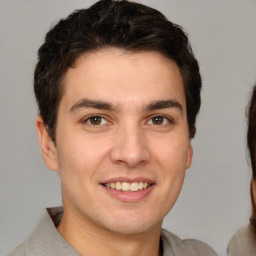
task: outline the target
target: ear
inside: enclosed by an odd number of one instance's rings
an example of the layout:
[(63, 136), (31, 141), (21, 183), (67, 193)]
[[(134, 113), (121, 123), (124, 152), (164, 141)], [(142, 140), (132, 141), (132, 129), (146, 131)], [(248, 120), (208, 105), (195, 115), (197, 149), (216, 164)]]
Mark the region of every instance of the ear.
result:
[(191, 142), (188, 149), (187, 161), (186, 165), (186, 169), (190, 168), (192, 162), (193, 154), (193, 148), (191, 144)]
[(38, 116), (36, 119), (36, 127), (39, 141), (41, 149), (42, 155), (46, 164), (48, 168), (54, 171), (58, 171), (58, 168), (57, 153), (55, 144), (50, 136), (49, 136), (46, 125), (45, 125), (43, 120), (41, 116)]

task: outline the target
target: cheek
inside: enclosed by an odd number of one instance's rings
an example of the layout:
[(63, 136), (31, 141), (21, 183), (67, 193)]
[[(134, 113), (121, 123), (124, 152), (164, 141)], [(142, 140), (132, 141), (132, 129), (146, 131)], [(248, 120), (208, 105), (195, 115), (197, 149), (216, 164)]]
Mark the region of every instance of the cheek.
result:
[(180, 141), (182, 140), (177, 140), (173, 139), (167, 140), (161, 143), (161, 147), (160, 147), (154, 152), (155, 158), (159, 167), (159, 171), (162, 174), (158, 177), (161, 184), (161, 191), (162, 197), (169, 201), (168, 205), (173, 205), (177, 198), (179, 194), (183, 184), (186, 171), (187, 158), (188, 154), (189, 144), (186, 140)]
[(155, 145), (154, 146), (154, 153), (153, 153), (159, 164), (162, 165), (163, 169), (169, 168), (174, 171), (177, 169), (181, 170), (186, 169), (187, 159), (188, 159), (189, 145), (189, 141), (184, 139), (183, 140), (179, 140), (176, 138), (169, 138), (171, 139), (166, 139)]
[(67, 174), (76, 174), (71, 177), (79, 179), (83, 176), (91, 176), (92, 180), (94, 173), (99, 167), (102, 163), (104, 158), (108, 151), (107, 147), (108, 143), (103, 143), (102, 139), (94, 138), (83, 136), (77, 135), (79, 136), (74, 136), (70, 139), (66, 136), (62, 143), (61, 141), (57, 149), (58, 161), (59, 165), (60, 173)]

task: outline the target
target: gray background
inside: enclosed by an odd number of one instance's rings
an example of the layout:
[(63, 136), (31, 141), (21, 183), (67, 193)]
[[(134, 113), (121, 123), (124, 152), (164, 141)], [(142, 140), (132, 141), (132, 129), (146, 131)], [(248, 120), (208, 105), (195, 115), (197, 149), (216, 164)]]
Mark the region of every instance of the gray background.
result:
[[(185, 0), (145, 0), (141, 2), (161, 10), (170, 20), (183, 26), (188, 33), (196, 56), (200, 63), (203, 80), (202, 107), (198, 120), (198, 134), (193, 141), (194, 151), (193, 165), (187, 173), (183, 190), (176, 205), (164, 221), (164, 226), (181, 237), (201, 239), (213, 246), (220, 255), (225, 255), (227, 243), (238, 227), (247, 223), (250, 213), (249, 187), (250, 171), (246, 156), (245, 137), (246, 132), (245, 109), (251, 88), (256, 79), (256, 0)], [(37, 112), (32, 90), (33, 72), (36, 61), (36, 51), (42, 43), (45, 34), (51, 26), (74, 10), (91, 5), (95, 1), (77, 0), (41, 0), (0, 0), (0, 124), (0, 254), (6, 253), (28, 236), (37, 223), (43, 208), (61, 204), (59, 177), (55, 173), (47, 170), (41, 157), (34, 124)]]

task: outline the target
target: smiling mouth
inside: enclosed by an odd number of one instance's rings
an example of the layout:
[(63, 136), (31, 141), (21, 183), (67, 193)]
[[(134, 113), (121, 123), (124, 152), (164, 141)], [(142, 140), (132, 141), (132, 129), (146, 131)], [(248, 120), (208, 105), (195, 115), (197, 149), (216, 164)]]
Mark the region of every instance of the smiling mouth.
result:
[(146, 182), (131, 182), (133, 183), (125, 182), (121, 182), (117, 181), (119, 182), (114, 182), (103, 184), (104, 186), (115, 190), (129, 192), (136, 192), (142, 190), (144, 190), (151, 186), (151, 184)]

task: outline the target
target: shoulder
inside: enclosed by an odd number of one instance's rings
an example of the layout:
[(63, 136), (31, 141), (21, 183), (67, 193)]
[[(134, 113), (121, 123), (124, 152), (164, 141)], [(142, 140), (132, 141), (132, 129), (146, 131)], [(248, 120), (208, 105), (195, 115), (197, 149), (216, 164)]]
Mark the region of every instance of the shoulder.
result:
[(62, 255), (77, 256), (81, 255), (76, 251), (69, 244), (59, 233), (56, 228), (56, 227), (60, 220), (62, 216), (63, 210), (61, 207), (56, 207), (54, 208), (48, 208), (43, 211), (42, 217), (37, 226), (33, 232), (25, 242), (20, 245), (10, 254), (7, 256), (40, 256), (44, 255), (51, 256)]
[(172, 250), (173, 254), (176, 255), (197, 256), (206, 256), (204, 255), (211, 256), (217, 256), (216, 252), (208, 245), (205, 243), (201, 241), (194, 239), (182, 239), (168, 231), (164, 229), (162, 229), (162, 236), (164, 251)]
[(26, 256), (26, 246), (25, 242), (21, 244), (17, 247), (16, 247), (14, 251), (7, 255), (8, 256)]
[(231, 256), (240, 256), (244, 255), (251, 256), (256, 254), (256, 239), (251, 228), (249, 224), (240, 228), (232, 237), (228, 245), (228, 255)]
[(9, 254), (6, 256), (17, 256), (38, 255), (42, 255), (43, 250), (44, 252), (44, 247), (46, 247), (45, 243), (44, 242), (44, 238), (45, 236), (50, 237), (52, 237), (52, 229), (54, 229), (55, 230), (53, 222), (50, 217), (46, 208), (42, 213), (41, 219), (34, 230), (30, 235), (24, 242), (19, 245)]

